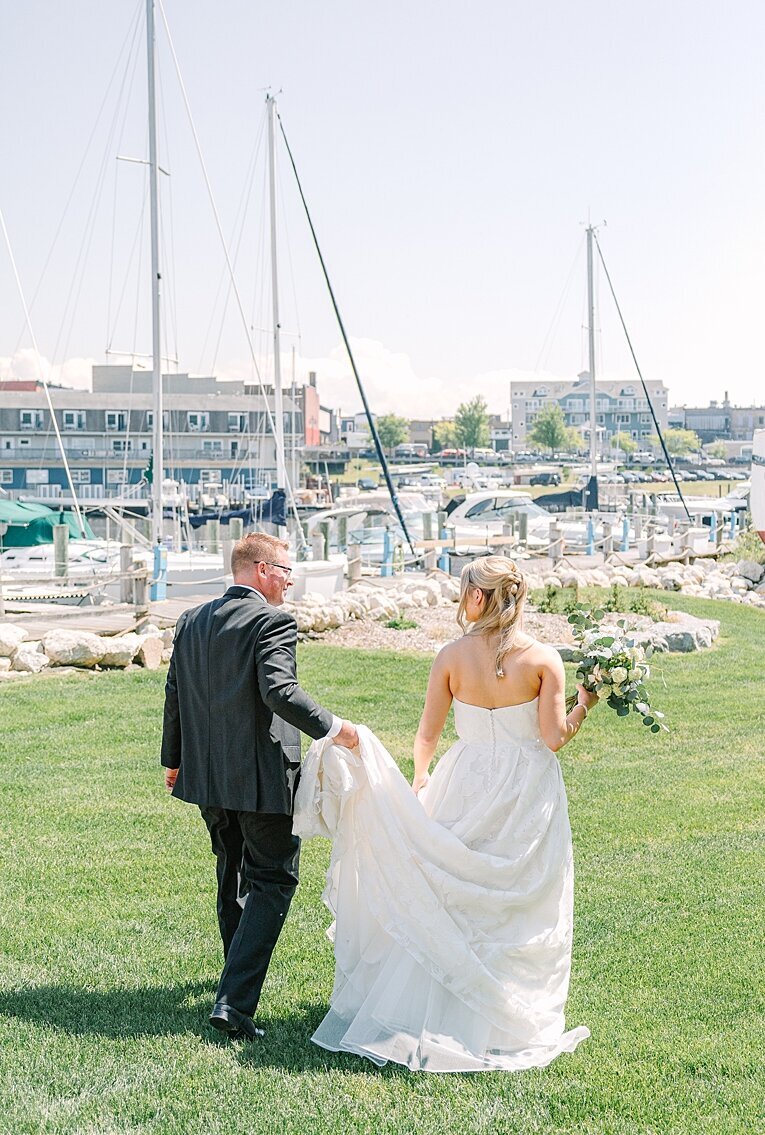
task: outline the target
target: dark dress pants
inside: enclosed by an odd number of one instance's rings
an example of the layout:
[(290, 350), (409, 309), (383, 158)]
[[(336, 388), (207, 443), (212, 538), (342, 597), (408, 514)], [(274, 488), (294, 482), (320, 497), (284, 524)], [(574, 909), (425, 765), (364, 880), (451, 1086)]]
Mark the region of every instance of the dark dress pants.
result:
[(287, 815), (249, 812), (202, 806), (201, 812), (209, 831), (215, 856), (218, 885), (217, 908), (225, 961), (215, 1000), (251, 1017), (255, 1012), (272, 953), (282, 928), (298, 881), (299, 839), (292, 834), (292, 817)]

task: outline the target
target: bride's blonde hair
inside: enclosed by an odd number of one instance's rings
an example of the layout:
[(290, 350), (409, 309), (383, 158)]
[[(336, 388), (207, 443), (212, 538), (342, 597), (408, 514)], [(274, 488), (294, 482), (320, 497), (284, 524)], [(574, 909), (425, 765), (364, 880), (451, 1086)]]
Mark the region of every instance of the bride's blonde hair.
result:
[[(463, 568), (461, 575), (461, 592), (457, 615), (457, 620), (463, 631), (483, 635), (500, 634), (495, 663), (495, 673), (498, 678), (504, 677), (503, 660), (513, 646), (527, 592), (527, 582), (514, 560), (504, 556), (490, 555), (475, 560)], [(466, 616), (466, 605), (468, 593), (471, 588), (478, 588), (483, 592), (485, 599), (483, 611), (478, 620), (469, 625)]]

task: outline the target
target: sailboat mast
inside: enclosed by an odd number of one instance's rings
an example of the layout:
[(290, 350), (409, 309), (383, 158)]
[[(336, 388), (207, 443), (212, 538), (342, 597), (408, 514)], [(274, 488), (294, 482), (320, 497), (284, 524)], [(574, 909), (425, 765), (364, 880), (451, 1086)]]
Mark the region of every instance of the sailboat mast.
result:
[(268, 114), (269, 195), (270, 209), (271, 262), (272, 292), (274, 379), (274, 420), (276, 435), (276, 467), (277, 489), (285, 490), (287, 481), (285, 463), (283, 397), (281, 367), (279, 303), (277, 257), (276, 189), (275, 170), (274, 128), (276, 103), (274, 98), (269, 94), (266, 99)]
[(597, 477), (597, 417), (596, 394), (595, 351), (595, 319), (593, 265), (593, 227), (589, 224), (586, 231), (587, 237), (588, 320), (589, 369), (590, 387), (590, 460), (592, 477)]
[(159, 219), (155, 70), (156, 50), (154, 10), (154, 0), (147, 0), (146, 22), (147, 26), (147, 52), (149, 136), (150, 212), (152, 297), (153, 416), (152, 469), (152, 543), (155, 547), (162, 542), (163, 502), (162, 492), (164, 471), (163, 456), (163, 400), (161, 358), (160, 317)]

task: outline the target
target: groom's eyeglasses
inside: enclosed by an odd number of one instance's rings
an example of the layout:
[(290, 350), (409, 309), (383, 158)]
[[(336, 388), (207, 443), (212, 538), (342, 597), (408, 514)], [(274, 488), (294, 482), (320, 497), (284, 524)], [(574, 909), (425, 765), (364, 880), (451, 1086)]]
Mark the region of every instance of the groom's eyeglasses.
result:
[(281, 569), (284, 573), (288, 579), (292, 572), (292, 568), (282, 564), (276, 563), (269, 561), (257, 561), (266, 564), (269, 566), (274, 566)]

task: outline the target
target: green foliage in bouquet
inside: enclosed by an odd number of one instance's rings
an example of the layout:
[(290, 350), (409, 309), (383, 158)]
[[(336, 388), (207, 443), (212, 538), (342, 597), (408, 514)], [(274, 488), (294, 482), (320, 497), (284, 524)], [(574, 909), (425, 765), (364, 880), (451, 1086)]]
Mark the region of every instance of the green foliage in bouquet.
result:
[[(651, 708), (646, 682), (650, 676), (649, 660), (654, 648), (640, 646), (628, 634), (625, 620), (621, 619), (614, 625), (600, 625), (607, 612), (603, 609), (590, 610), (585, 604), (577, 604), (575, 609), (568, 617), (577, 646), (572, 656), (577, 665), (576, 678), (587, 690), (595, 693), (622, 718), (632, 712), (640, 714), (643, 724), (656, 733), (669, 730), (663, 723), (664, 714)], [(577, 701), (575, 695), (566, 702), (569, 711)]]

